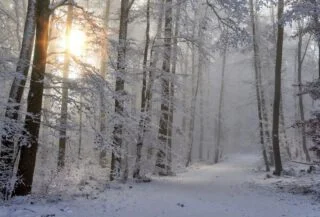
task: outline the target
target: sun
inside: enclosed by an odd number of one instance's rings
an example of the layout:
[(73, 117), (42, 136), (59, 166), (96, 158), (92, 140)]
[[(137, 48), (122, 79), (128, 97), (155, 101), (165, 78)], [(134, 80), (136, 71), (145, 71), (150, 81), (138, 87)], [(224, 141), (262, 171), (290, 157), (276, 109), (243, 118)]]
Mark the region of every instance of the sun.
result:
[[(72, 56), (79, 58), (81, 58), (85, 57), (86, 53), (86, 36), (85, 32), (79, 29), (75, 28), (73, 28), (70, 32), (70, 34), (66, 36), (66, 35), (60, 38), (59, 43), (59, 47), (63, 52), (67, 52), (68, 53)], [(71, 79), (75, 79), (79, 77), (79, 70), (74, 67), (70, 66), (68, 76)], [(59, 62), (63, 63), (64, 61), (65, 56), (63, 55), (59, 55), (58, 58)]]
[(85, 55), (86, 47), (86, 35), (84, 31), (77, 29), (72, 29), (69, 35), (61, 37), (59, 41), (59, 46), (63, 51), (67, 51), (72, 55), (78, 57), (82, 57)]
[(71, 54), (76, 56), (79, 57), (84, 55), (85, 51), (85, 46), (86, 36), (84, 32), (80, 30), (74, 29), (70, 31), (70, 42), (69, 46), (70, 52)]

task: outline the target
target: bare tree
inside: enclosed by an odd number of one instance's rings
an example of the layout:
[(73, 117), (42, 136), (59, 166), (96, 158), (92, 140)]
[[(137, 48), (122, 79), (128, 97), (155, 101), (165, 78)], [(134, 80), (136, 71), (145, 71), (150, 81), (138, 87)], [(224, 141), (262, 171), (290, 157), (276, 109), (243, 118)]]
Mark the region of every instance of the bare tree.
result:
[(171, 133), (171, 129), (168, 128), (168, 124), (170, 120), (170, 114), (169, 116), (170, 108), (170, 83), (171, 77), (170, 73), (172, 45), (172, 0), (166, 0), (165, 7), (165, 22), (164, 49), (162, 69), (161, 84), (162, 91), (161, 102), (161, 110), (160, 115), (159, 130), (158, 134), (161, 145), (157, 153), (156, 168), (156, 173), (160, 175), (168, 175), (171, 171), (171, 165), (167, 164), (168, 156), (167, 153), (171, 150), (168, 150), (168, 137)]
[(68, 112), (68, 108), (69, 86), (68, 84), (69, 80), (69, 72), (71, 56), (70, 55), (70, 37), (72, 28), (73, 16), (73, 7), (72, 5), (68, 5), (67, 17), (66, 24), (66, 30), (65, 34), (66, 46), (64, 56), (63, 76), (62, 89), (62, 94), (61, 105), (60, 116), (59, 141), (58, 164), (57, 166), (59, 171), (64, 168), (65, 164), (65, 160), (67, 137), (67, 128)]
[[(109, 21), (111, 2), (111, 0), (106, 0), (106, 4), (104, 14), (104, 29), (106, 36), (103, 41), (101, 53), (101, 56), (100, 71), (102, 79), (106, 79), (107, 72), (108, 58), (108, 50), (109, 46), (108, 45), (108, 41)], [(100, 134), (101, 145), (102, 145), (99, 157), (100, 166), (104, 169), (107, 165), (107, 156), (106, 147), (104, 147), (103, 137), (106, 136), (106, 116), (105, 99), (104, 92), (101, 87), (100, 98)]]
[(14, 143), (16, 131), (16, 126), (19, 116), (20, 105), (27, 79), (29, 70), (31, 57), (33, 49), (33, 43), (35, 31), (36, 21), (36, 0), (28, 0), (28, 6), (27, 13), (25, 21), (24, 31), (20, 53), (20, 54), (16, 69), (16, 74), (13, 82), (11, 86), (8, 103), (6, 110), (5, 117), (7, 121), (3, 130), (3, 134), (1, 136), (1, 142), (0, 165), (1, 169), (0, 182), (0, 189), (4, 194), (6, 198), (11, 194), (12, 186), (10, 186), (10, 180), (13, 174), (14, 162), (15, 157), (14, 154)]
[(261, 67), (260, 54), (260, 50), (257, 38), (256, 25), (256, 17), (255, 13), (253, 0), (249, 0), (250, 8), (250, 13), (252, 29), (253, 44), (254, 56), (254, 61), (255, 81), (256, 93), (257, 101), (258, 115), (259, 123), (260, 137), (260, 141), (262, 148), (262, 154), (264, 161), (266, 169), (266, 171), (270, 171), (268, 159), (266, 149), (264, 134), (263, 113), (262, 101), (261, 99), (262, 95), (261, 88), (262, 90), (261, 81)]
[(148, 61), (148, 57), (150, 42), (150, 0), (147, 0), (147, 4), (146, 19), (147, 20), (146, 27), (146, 39), (144, 51), (143, 64), (143, 76), (142, 80), (141, 101), (141, 115), (139, 125), (139, 129), (138, 142), (136, 146), (136, 150), (137, 152), (135, 169), (133, 173), (133, 178), (141, 178), (140, 169), (141, 165), (142, 149), (143, 145), (144, 135), (146, 132), (146, 123), (147, 109), (147, 103), (151, 103), (147, 101), (147, 75), (148, 71), (147, 67)]
[[(297, 69), (297, 73), (299, 92), (300, 93), (302, 92), (302, 68), (309, 42), (306, 46), (304, 53), (303, 52), (302, 48), (303, 36), (303, 31), (300, 21), (298, 24), (298, 43), (297, 58), (297, 62), (298, 66)], [(306, 160), (310, 162), (310, 157), (307, 146), (306, 135), (306, 129), (304, 124), (301, 127), (302, 133), (301, 131), (302, 141), (302, 148), (305, 155)], [(299, 103), (298, 105), (300, 117), (300, 122), (304, 123), (305, 120), (304, 108), (303, 99), (303, 95), (299, 94), (298, 99), (299, 97)]]
[(14, 194), (19, 196), (22, 195), (26, 195), (30, 193), (32, 188), (33, 178), (35, 167), (38, 144), (38, 140), (41, 118), (42, 101), (44, 85), (43, 81), (46, 68), (47, 56), (48, 40), (49, 20), (51, 12), (49, 7), (51, 1), (47, 0), (37, 0), (36, 5), (37, 5), (36, 22), (36, 36), (34, 52), (32, 73), (31, 74), (30, 88), (27, 103), (27, 114), (25, 120), (25, 127), (27, 144), (24, 144), (21, 148), (17, 174), (20, 179), (16, 184)]
[(124, 109), (124, 103), (123, 99), (125, 92), (125, 83), (124, 76), (126, 72), (126, 64), (127, 42), (127, 32), (129, 19), (129, 15), (130, 9), (135, 0), (128, 1), (130, 0), (121, 0), (120, 26), (119, 27), (119, 39), (118, 52), (117, 65), (116, 70), (117, 68), (116, 84), (115, 89), (116, 93), (115, 106), (115, 113), (118, 115), (119, 121), (115, 124), (113, 134), (114, 139), (113, 143), (113, 147), (111, 159), (111, 168), (110, 179), (111, 181), (120, 176), (121, 166), (121, 152), (123, 140), (122, 136), (123, 132), (123, 125), (122, 120), (120, 120), (123, 115)]
[(278, 22), (277, 45), (276, 59), (275, 72), (275, 89), (274, 93), (273, 114), (272, 139), (274, 156), (275, 164), (275, 169), (274, 174), (280, 176), (282, 171), (282, 166), (280, 150), (279, 141), (279, 121), (280, 111), (281, 89), (281, 75), (282, 65), (283, 45), (283, 41), (284, 29), (283, 25), (282, 20), (284, 9), (284, 0), (278, 0)]
[(222, 132), (222, 127), (223, 119), (222, 112), (223, 114), (224, 95), (225, 78), (226, 64), (227, 57), (228, 43), (228, 38), (227, 41), (224, 45), (224, 47), (222, 53), (222, 61), (221, 80), (221, 85), (219, 97), (219, 104), (217, 122), (218, 126), (217, 127), (217, 137), (215, 150), (214, 163), (218, 163), (220, 159), (222, 150), (221, 144)]

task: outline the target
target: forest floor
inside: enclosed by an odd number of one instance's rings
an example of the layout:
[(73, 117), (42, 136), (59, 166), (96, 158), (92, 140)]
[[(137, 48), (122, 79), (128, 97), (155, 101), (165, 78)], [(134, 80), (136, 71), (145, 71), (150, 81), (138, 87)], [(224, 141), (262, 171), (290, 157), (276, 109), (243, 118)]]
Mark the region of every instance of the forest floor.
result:
[(320, 217), (320, 203), (311, 195), (293, 194), (279, 190), (274, 183), (285, 182), (285, 178), (277, 178), (273, 177), (266, 179), (265, 174), (254, 169), (261, 163), (255, 155), (235, 155), (228, 158), (222, 163), (215, 165), (195, 165), (187, 171), (176, 176), (163, 178), (155, 177), (151, 183), (116, 185), (95, 196), (56, 199), (48, 199), (16, 198), (8, 204), (0, 205), (0, 217), (118, 217), (241, 217)]

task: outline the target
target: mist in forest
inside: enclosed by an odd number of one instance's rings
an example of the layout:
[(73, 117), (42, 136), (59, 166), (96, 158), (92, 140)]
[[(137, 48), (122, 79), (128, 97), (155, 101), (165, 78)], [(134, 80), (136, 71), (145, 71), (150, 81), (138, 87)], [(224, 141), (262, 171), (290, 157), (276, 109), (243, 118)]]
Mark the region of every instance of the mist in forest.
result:
[[(319, 124), (320, 24), (318, 0), (273, 1), (268, 0), (46, 0), (2, 0), (0, 4), (0, 81), (0, 196), (6, 204), (18, 196), (28, 196), (52, 198), (59, 194), (63, 201), (66, 196), (104, 199), (105, 193), (120, 201), (127, 201), (113, 191), (126, 188), (133, 189), (133, 201), (140, 201), (139, 194), (145, 190), (146, 197), (153, 192), (169, 192), (172, 187), (160, 184), (165, 180), (173, 183), (177, 198), (192, 198), (192, 191), (199, 185), (205, 195), (211, 180), (222, 176), (221, 181), (213, 182), (214, 193), (221, 187), (227, 202), (232, 192), (228, 189), (255, 180), (253, 186), (275, 186), (274, 182), (279, 178), (278, 187), (283, 190), (288, 188), (289, 184), (283, 187), (280, 183), (288, 181), (293, 187), (287, 192), (296, 192), (297, 185), (309, 192), (319, 192), (313, 188), (318, 173), (320, 150)], [(300, 209), (289, 207), (286, 216), (292, 216)], [(261, 205), (275, 198), (266, 196), (260, 198)], [(242, 201), (251, 201), (261, 196), (257, 193)], [(179, 184), (190, 184), (190, 190), (184, 191)], [(184, 208), (185, 204), (173, 199), (179, 208)], [(196, 209), (191, 209), (192, 217), (207, 213), (195, 213)], [(60, 216), (56, 212), (40, 216)], [(160, 216), (179, 216), (175, 212)], [(149, 202), (159, 203), (158, 198), (152, 198)], [(208, 201), (215, 201), (217, 196), (210, 196)], [(238, 216), (224, 214), (225, 210), (217, 216)], [(6, 216), (19, 216), (9, 211)], [(114, 200), (109, 206), (118, 207)], [(244, 186), (240, 193), (250, 190)], [(129, 216), (126, 211), (118, 216)], [(109, 215), (115, 215), (111, 207)], [(199, 203), (191, 200), (184, 203)], [(311, 183), (308, 187), (300, 183)], [(293, 176), (290, 183), (286, 178)], [(40, 208), (33, 213), (42, 212)], [(243, 203), (237, 200), (235, 204)]]

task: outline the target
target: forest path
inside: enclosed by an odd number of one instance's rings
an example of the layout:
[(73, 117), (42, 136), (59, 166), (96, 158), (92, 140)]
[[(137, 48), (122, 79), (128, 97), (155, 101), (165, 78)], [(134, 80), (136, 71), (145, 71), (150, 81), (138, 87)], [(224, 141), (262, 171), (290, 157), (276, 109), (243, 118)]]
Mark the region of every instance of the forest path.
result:
[(271, 188), (261, 188), (251, 182), (260, 175), (252, 171), (260, 163), (257, 157), (250, 155), (236, 155), (219, 164), (211, 166), (203, 165), (194, 166), (187, 172), (174, 177), (156, 178), (150, 183), (142, 184), (134, 184), (131, 189), (128, 185), (124, 185), (121, 190), (117, 189), (108, 190), (103, 193), (93, 200), (88, 200), (83, 198), (55, 203), (49, 203), (29, 205), (21, 204), (8, 207), (0, 207), (0, 216), (7, 217), (47, 216), (62, 217), (68, 216), (83, 217), (285, 217), (320, 217), (320, 203), (313, 205), (309, 197), (282, 193), (277, 192)]

